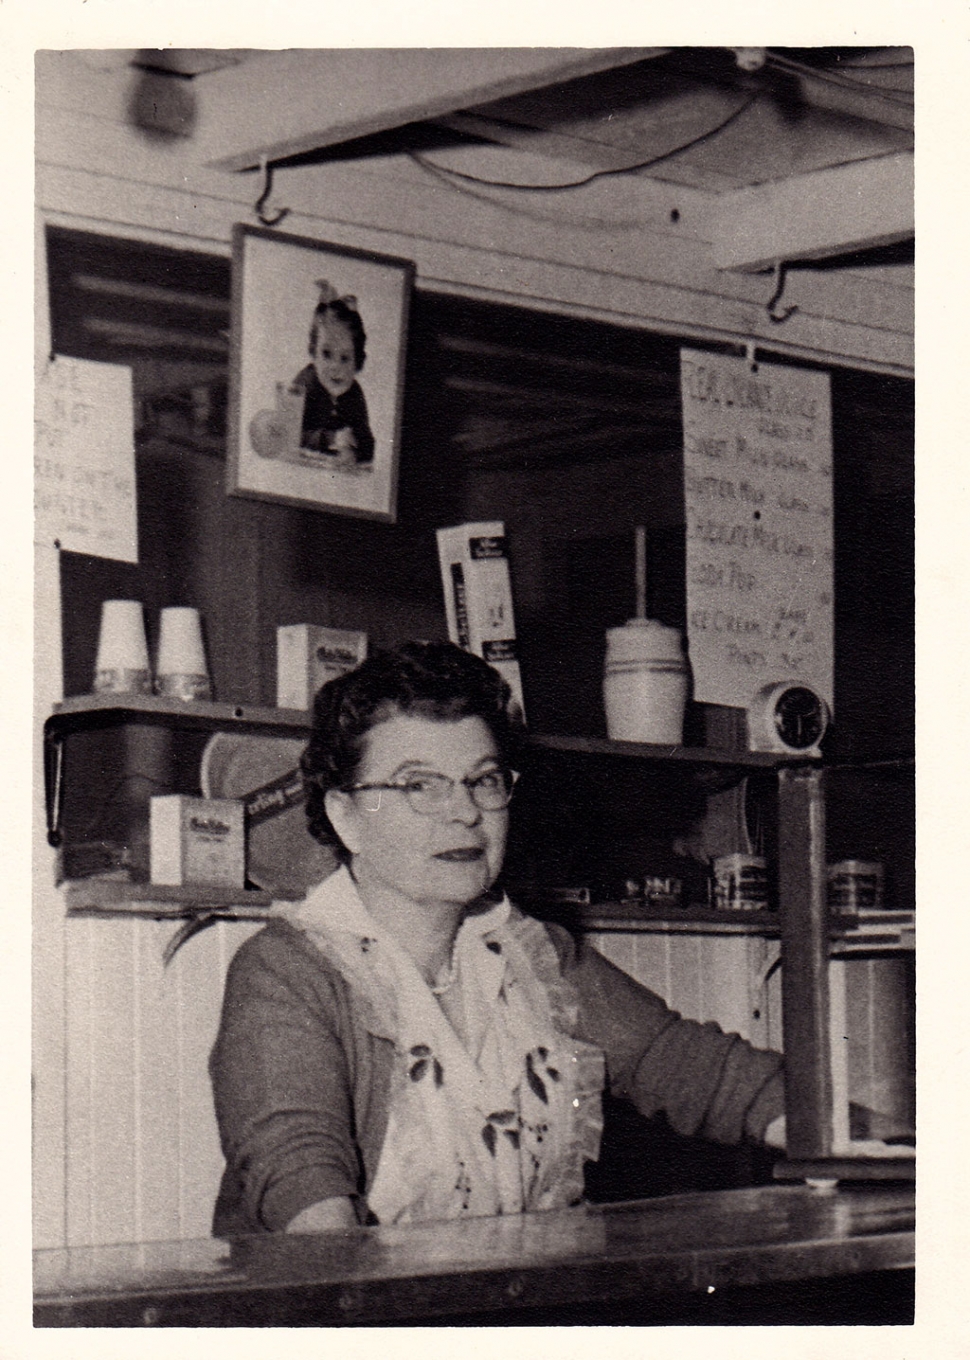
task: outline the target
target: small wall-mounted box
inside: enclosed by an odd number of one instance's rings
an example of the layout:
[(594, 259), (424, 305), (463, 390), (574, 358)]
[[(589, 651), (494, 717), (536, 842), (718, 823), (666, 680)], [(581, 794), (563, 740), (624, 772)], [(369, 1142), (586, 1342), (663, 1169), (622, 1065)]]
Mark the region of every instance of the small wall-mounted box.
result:
[(324, 683), (354, 668), (367, 658), (367, 634), (362, 631), (330, 628), (312, 624), (281, 625), (277, 629), (277, 707), (307, 710), (312, 706), (316, 693)]
[(243, 802), (235, 799), (208, 799), (172, 794), (151, 797), (150, 810), (150, 873), (152, 882), (161, 885), (216, 885), (242, 889), (245, 884), (245, 835)]

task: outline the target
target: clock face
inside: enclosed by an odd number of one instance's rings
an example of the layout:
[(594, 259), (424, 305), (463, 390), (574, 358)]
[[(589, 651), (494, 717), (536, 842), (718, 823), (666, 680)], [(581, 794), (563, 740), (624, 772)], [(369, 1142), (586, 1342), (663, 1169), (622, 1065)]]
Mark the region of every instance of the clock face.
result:
[(815, 745), (824, 734), (827, 724), (827, 718), (824, 704), (815, 692), (803, 686), (792, 686), (784, 689), (776, 700), (774, 718), (776, 731), (787, 747), (793, 750), (807, 750)]
[(774, 682), (763, 687), (753, 698), (748, 708), (747, 717), (749, 748), (754, 751), (820, 755), (819, 744), (831, 722), (830, 710), (821, 695), (808, 684), (791, 680)]

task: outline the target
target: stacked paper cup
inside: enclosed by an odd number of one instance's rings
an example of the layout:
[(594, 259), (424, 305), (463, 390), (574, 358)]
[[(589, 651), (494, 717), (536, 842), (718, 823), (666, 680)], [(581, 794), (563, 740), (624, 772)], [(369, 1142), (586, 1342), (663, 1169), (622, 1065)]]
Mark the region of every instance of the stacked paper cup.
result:
[(139, 601), (115, 599), (103, 601), (94, 680), (94, 692), (99, 693), (151, 693), (152, 687), (142, 605)]
[(204, 649), (199, 611), (189, 607), (168, 607), (161, 610), (159, 642), (155, 689), (159, 695), (184, 700), (208, 700), (213, 696)]

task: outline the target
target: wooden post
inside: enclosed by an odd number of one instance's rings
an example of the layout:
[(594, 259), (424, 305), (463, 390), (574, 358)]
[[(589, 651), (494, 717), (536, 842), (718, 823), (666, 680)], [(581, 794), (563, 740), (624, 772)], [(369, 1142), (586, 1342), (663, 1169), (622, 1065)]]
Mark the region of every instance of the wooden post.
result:
[(802, 1160), (826, 1158), (832, 1153), (832, 1082), (829, 1034), (828, 924), (827, 917), (824, 790), (822, 770), (811, 766), (796, 766), (779, 770), (779, 900), (782, 949), (782, 1006), (786, 1080), (787, 1149), (789, 1159)]

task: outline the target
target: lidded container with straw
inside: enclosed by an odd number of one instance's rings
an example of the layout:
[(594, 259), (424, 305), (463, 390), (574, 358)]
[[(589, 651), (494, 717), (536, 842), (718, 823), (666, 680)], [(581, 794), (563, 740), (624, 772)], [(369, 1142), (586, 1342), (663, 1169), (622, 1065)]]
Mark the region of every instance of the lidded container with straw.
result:
[(636, 616), (623, 625), (607, 629), (603, 689), (608, 735), (610, 739), (679, 746), (683, 740), (683, 725), (690, 675), (680, 630), (646, 617), (646, 543), (644, 527), (636, 528)]
[(683, 723), (689, 683), (689, 667), (683, 649), (682, 635), (679, 630), (645, 618), (632, 618), (624, 626), (608, 629), (603, 688), (608, 736), (612, 739), (679, 746), (683, 740)]

